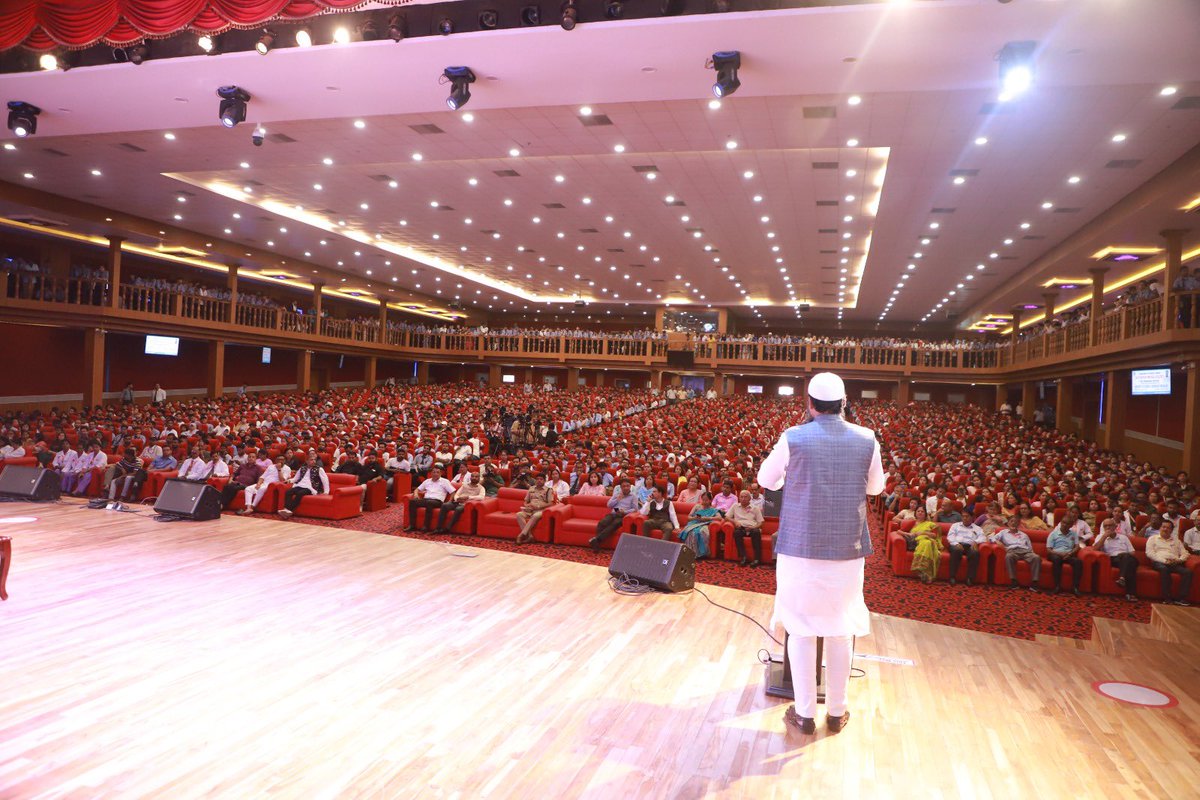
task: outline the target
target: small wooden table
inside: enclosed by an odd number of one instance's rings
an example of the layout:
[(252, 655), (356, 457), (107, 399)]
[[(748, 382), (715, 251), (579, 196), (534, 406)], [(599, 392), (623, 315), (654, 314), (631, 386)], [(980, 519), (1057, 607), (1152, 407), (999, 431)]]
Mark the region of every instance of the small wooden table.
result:
[(0, 601), (7, 600), (8, 596), (6, 590), (6, 581), (11, 563), (12, 558), (11, 545), (11, 539), (8, 537), (0, 537)]

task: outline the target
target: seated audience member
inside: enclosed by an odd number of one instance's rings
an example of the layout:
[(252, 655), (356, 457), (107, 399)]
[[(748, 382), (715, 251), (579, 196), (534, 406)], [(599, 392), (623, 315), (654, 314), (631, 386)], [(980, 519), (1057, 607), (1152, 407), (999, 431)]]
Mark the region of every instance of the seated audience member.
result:
[(1191, 555), (1200, 555), (1200, 527), (1195, 524), (1184, 533), (1183, 540), (1185, 548)]
[(324, 468), (319, 462), (315, 451), (310, 450), (305, 463), (293, 476), (289, 481), (291, 485), (284, 494), (284, 507), (278, 511), (279, 515), (287, 518), (293, 516), (295, 510), (305, 496), (312, 494), (316, 495), (330, 493), (330, 484), (328, 476)]
[[(438, 520), (434, 533), (443, 534), (449, 534), (452, 528), (457, 524), (465, 509), (468, 501), (481, 499), (485, 497), (483, 486), (470, 471), (466, 471), (462, 478), (462, 482), (450, 500), (443, 503), (439, 510)], [(432, 517), (432, 510), (427, 513)]]
[(722, 483), (720, 492), (712, 498), (712, 505), (723, 515), (727, 515), (729, 510), (738, 503), (738, 497), (733, 491), (733, 485), (732, 481), (727, 480)]
[(693, 477), (687, 480), (686, 488), (682, 489), (678, 494), (678, 501), (687, 504), (695, 504), (699, 502), (701, 496), (704, 492), (697, 478)]
[(1005, 526), (1007, 518), (1002, 512), (1001, 505), (997, 502), (990, 502), (987, 507), (986, 511), (975, 520), (974, 525), (979, 527), (985, 535), (990, 535), (994, 533)]
[[(1038, 531), (1048, 531), (1049, 527), (1043, 520), (1033, 513), (1031, 508), (1028, 503), (1023, 503), (1019, 506), (1018, 515), (1019, 526), (1027, 530)], [(1011, 525), (1005, 526), (1016, 530), (1016, 527)]]
[(566, 481), (562, 480), (560, 470), (551, 470), (547, 486), (553, 491), (556, 503), (563, 503), (571, 494), (570, 486)]
[[(1146, 554), (1151, 563), (1151, 567), (1160, 574), (1161, 584), (1161, 595), (1164, 602), (1170, 602), (1176, 605), (1187, 606), (1193, 575), (1192, 570), (1187, 567), (1187, 552), (1175, 532), (1173, 523), (1168, 520), (1162, 520), (1157, 533), (1149, 537), (1146, 542)], [(1172, 601), (1172, 586), (1171, 577), (1173, 573), (1179, 576), (1179, 590)]]
[(653, 530), (661, 531), (663, 541), (670, 541), (672, 534), (679, 529), (679, 522), (672, 501), (664, 497), (661, 490), (656, 486), (651, 489), (649, 499), (640, 507), (640, 513), (646, 518), (642, 524), (642, 535), (650, 537)]
[(918, 537), (922, 535), (928, 535), (930, 531), (940, 531), (940, 527), (936, 523), (929, 519), (926, 509), (922, 506), (918, 505), (913, 511), (914, 526), (907, 532), (901, 530), (897, 531), (905, 540), (907, 551), (914, 552), (918, 543)]
[(916, 514), (918, 510), (924, 512), (924, 508), (920, 506), (919, 501), (915, 498), (910, 498), (907, 503), (906, 507), (895, 514), (895, 519), (899, 522), (916, 519)]
[(602, 482), (599, 474), (595, 472), (590, 472), (587, 477), (586, 483), (579, 488), (577, 494), (580, 496), (607, 496), (607, 491)]
[(759, 509), (763, 510), (766, 500), (765, 494), (763, 492), (760, 485), (756, 482), (751, 482), (748, 490), (751, 496), (750, 505)]
[(1016, 566), (1020, 560), (1029, 564), (1031, 573), (1030, 591), (1038, 592), (1037, 584), (1040, 577), (1041, 559), (1034, 551), (1029, 536), (1019, 529), (1019, 519), (1015, 517), (1009, 519), (1006, 527), (988, 538), (992, 542), (1002, 545), (1006, 550), (1005, 563), (1010, 582), (1010, 588), (1019, 588)]
[(417, 478), (423, 479), (429, 474), (434, 462), (433, 457), (426, 451), (424, 447), (418, 447), (412, 461), (412, 470)]
[(110, 500), (118, 500), (127, 501), (136, 499), (136, 495), (131, 496), (130, 492), (135, 486), (140, 485), (139, 475), (143, 473), (142, 464), (133, 447), (127, 447), (122, 459), (114, 465), (114, 471), (109, 485), (108, 496)]
[(637, 501), (632, 489), (632, 484), (628, 478), (622, 478), (617, 488), (607, 502), (610, 512), (598, 521), (596, 534), (588, 541), (594, 552), (599, 552), (602, 543), (618, 530), (625, 515), (637, 511)]
[(915, 540), (915, 547), (913, 548), (912, 571), (924, 584), (932, 584), (936, 579), (937, 573), (940, 567), (941, 545), (941, 528), (937, 523), (929, 520), (921, 520), (919, 515), (917, 524), (912, 527), (911, 534)]
[(344, 462), (333, 471), (338, 474), (347, 474), (355, 476), (357, 486), (365, 483), (369, 478), (364, 478), (364, 465), (359, 459), (357, 453), (349, 451)]
[(1136, 575), (1139, 564), (1134, 547), (1128, 534), (1120, 530), (1116, 521), (1110, 517), (1101, 524), (1101, 533), (1093, 544), (1094, 548), (1108, 555), (1111, 565), (1119, 569), (1117, 584), (1125, 589), (1125, 600), (1136, 601)]
[(436, 511), (454, 494), (455, 490), (450, 481), (444, 478), (440, 467), (434, 466), (429, 469), (429, 476), (417, 488), (409, 501), (407, 511), (408, 524), (404, 532), (416, 532), (416, 528), (417, 508), (426, 508), (424, 527), (419, 532), (432, 533)]
[(77, 477), (78, 472), (77, 467), (79, 454), (73, 450), (68, 442), (64, 441), (57, 444), (57, 448), (50, 466), (51, 469), (60, 473), (60, 480), (61, 490), (65, 493), (69, 493), (71, 489), (67, 481), (67, 474), (70, 473)]
[(262, 472), (253, 485), (248, 485), (244, 490), (245, 506), (238, 513), (242, 515), (248, 515), (254, 513), (270, 485), (276, 483), (288, 481), (291, 475), (291, 470), (287, 465), (283, 455), (278, 455)]
[(1088, 502), (1086, 510), (1080, 512), (1080, 519), (1088, 526), (1089, 530), (1094, 531), (1098, 530), (1098, 525), (1097, 521), (1100, 508), (1100, 504), (1098, 500), (1093, 499)]
[(688, 521), (680, 532), (679, 541), (694, 551), (697, 559), (704, 559), (709, 557), (712, 553), (710, 546), (710, 524), (720, 518), (720, 513), (712, 504), (713, 499), (711, 494), (706, 491), (701, 494), (699, 501), (692, 509), (689, 514)]
[(528, 489), (521, 509), (517, 512), (516, 519), (521, 528), (515, 542), (520, 545), (533, 541), (533, 530), (543, 515), (545, 509), (555, 504), (556, 500), (555, 492), (547, 485), (545, 474), (539, 473), (534, 480), (534, 485)]
[[(984, 528), (974, 523), (959, 522), (952, 525), (947, 534), (947, 540), (949, 551), (949, 585), (955, 585), (959, 566), (964, 556), (967, 561), (967, 571), (966, 584), (971, 587), (977, 574), (981, 551), (979, 546), (986, 541), (988, 534)], [(998, 511), (1000, 505), (992, 504)]]
[(74, 490), (72, 494), (79, 497), (85, 496), (93, 475), (92, 469), (107, 467), (107, 455), (102, 451), (99, 441), (92, 441), (87, 450), (78, 460), (77, 482), (74, 483)]
[(1156, 535), (1159, 531), (1163, 521), (1160, 513), (1156, 511), (1149, 515), (1147, 523), (1137, 530), (1137, 535), (1147, 539)]
[(1054, 585), (1053, 593), (1057, 594), (1061, 591), (1063, 564), (1068, 563), (1072, 566), (1073, 593), (1079, 597), (1082, 575), (1082, 561), (1078, 556), (1080, 545), (1080, 538), (1074, 527), (1074, 523), (1082, 520), (1072, 520), (1072, 513), (1069, 511), (1051, 533), (1046, 544), (1047, 556), (1051, 562)]
[(955, 508), (953, 501), (947, 499), (942, 502), (936, 516), (935, 521), (939, 523), (955, 523), (962, 522), (963, 518), (962, 513)]
[(1093, 529), (1081, 518), (1080, 511), (1077, 505), (1073, 505), (1068, 507), (1062, 519), (1076, 535), (1080, 543), (1085, 544), (1091, 542), (1094, 537)]
[(230, 479), (223, 488), (221, 492), (221, 505), (223, 510), (227, 510), (236, 497), (239, 491), (243, 492), (252, 487), (256, 487), (264, 472), (263, 468), (254, 461), (249, 461), (237, 467)]
[(743, 490), (738, 496), (738, 502), (726, 512), (726, 517), (734, 526), (733, 535), (741, 566), (746, 566), (748, 562), (743, 538), (750, 538), (754, 560), (749, 562), (749, 566), (756, 567), (762, 563), (762, 534), (763, 514), (761, 506), (755, 506), (750, 491)]
[(387, 485), (389, 494), (393, 491), (395, 478), (398, 473), (407, 473), (411, 472), (411, 463), (409, 459), (405, 448), (401, 447), (396, 451), (395, 455), (389, 456), (384, 465), (384, 469), (387, 479)]

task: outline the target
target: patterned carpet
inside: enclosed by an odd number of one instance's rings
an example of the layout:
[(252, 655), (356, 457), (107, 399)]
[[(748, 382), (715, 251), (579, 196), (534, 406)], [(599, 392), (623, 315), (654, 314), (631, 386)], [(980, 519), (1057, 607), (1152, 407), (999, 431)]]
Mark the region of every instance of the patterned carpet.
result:
[[(1115, 596), (1085, 595), (1079, 599), (1069, 594), (1054, 596), (993, 586), (953, 587), (941, 582), (926, 587), (912, 577), (894, 575), (882, 552), (882, 534), (876, 521), (871, 526), (876, 552), (867, 559), (865, 593), (868, 608), (877, 613), (1024, 639), (1040, 634), (1090, 639), (1093, 616), (1148, 623), (1150, 618), (1150, 602), (1129, 602)], [(387, 509), (339, 522), (294, 517), (294, 522), (459, 544), (476, 548), (519, 552), (531, 556), (562, 559), (579, 563), (607, 566), (612, 555), (608, 552), (595, 554), (586, 548), (540, 544), (518, 545), (509, 540), (463, 535), (431, 536), (401, 532), (403, 513), (398, 505), (390, 505)], [(742, 568), (731, 562), (705, 560), (697, 563), (697, 580), (701, 583), (771, 594), (776, 590), (773, 568)]]

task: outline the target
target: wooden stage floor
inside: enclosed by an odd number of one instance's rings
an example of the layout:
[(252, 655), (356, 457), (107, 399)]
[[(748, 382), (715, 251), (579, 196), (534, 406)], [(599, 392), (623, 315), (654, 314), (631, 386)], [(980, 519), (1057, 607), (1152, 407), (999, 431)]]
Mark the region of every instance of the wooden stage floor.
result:
[[(603, 568), (489, 550), (464, 559), (442, 544), (290, 523), (225, 517), (212, 523), (154, 523), (148, 517), (62, 505), (0, 504), (0, 533), (14, 539), (9, 601), (0, 604), (0, 798), (319, 798), (348, 797), (575, 798), (824, 797), (855, 798), (1194, 797), (1200, 784), (1196, 611), (1170, 608), (1150, 626), (1098, 628), (1096, 642), (1029, 642), (881, 616), (857, 652), (913, 660), (912, 666), (856, 659), (867, 675), (852, 682), (852, 723), (838, 736), (786, 735), (781, 717), (786, 704), (764, 695), (758, 652), (768, 640), (748, 621), (710, 605), (699, 594), (622, 597), (610, 593)], [(1179, 697), (1175, 708), (1137, 708), (1102, 696), (1091, 686), (1102, 679), (1145, 683)], [(706, 586), (711, 598), (767, 622), (770, 596)]]

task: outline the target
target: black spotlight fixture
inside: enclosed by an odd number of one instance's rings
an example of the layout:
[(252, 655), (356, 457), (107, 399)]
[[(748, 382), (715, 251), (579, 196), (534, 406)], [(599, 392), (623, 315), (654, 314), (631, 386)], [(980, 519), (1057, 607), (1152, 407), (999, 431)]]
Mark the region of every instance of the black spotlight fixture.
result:
[(714, 10), (718, 13), (726, 13), (731, 11), (733, 7), (733, 3), (732, 0), (714, 0)]
[(443, 80), (451, 84), (451, 92), (446, 102), (450, 110), (454, 111), (459, 110), (469, 102), (471, 95), (468, 86), (476, 80), (476, 76), (468, 66), (446, 67), (443, 74)]
[(738, 70), (740, 66), (740, 51), (719, 51), (712, 55), (710, 66), (717, 72), (716, 82), (712, 85), (712, 91), (715, 97), (723, 98), (734, 93), (740, 86), (740, 81), (738, 77)]
[(497, 11), (489, 9), (485, 9), (479, 13), (478, 21), (480, 30), (492, 30), (498, 28), (499, 16)]
[(395, 42), (399, 42), (403, 40), (407, 33), (407, 26), (406, 17), (401, 14), (394, 14), (389, 20), (387, 33), (388, 37)]
[(150, 48), (147, 42), (142, 42), (129, 48), (128, 53), (128, 61), (135, 65), (140, 65), (150, 57)]
[(9, 110), (7, 126), (17, 137), (24, 138), (34, 135), (37, 130), (37, 120), (41, 109), (29, 103), (21, 101), (10, 101), (6, 104)]
[(577, 23), (578, 12), (576, 6), (575, 0), (565, 0), (561, 9), (561, 19), (560, 23), (562, 28), (569, 31), (574, 29)]
[(380, 38), (379, 30), (373, 18), (368, 18), (363, 24), (359, 30), (360, 37), (362, 41), (374, 41)]
[(620, 19), (623, 15), (624, 8), (622, 0), (606, 0), (605, 5), (605, 16), (609, 19)]
[(217, 89), (217, 94), (221, 99), (219, 110), (219, 117), (222, 125), (231, 129), (246, 119), (247, 104), (251, 99), (250, 94), (238, 86), (224, 86)]
[(438, 33), (444, 36), (447, 36), (453, 33), (454, 29), (453, 21), (447, 17), (443, 17), (437, 24), (437, 29)]
[(522, 8), (520, 16), (521, 26), (536, 26), (540, 25), (540, 7), (536, 5), (530, 5)]
[(276, 39), (276, 35), (274, 31), (270, 29), (264, 29), (262, 34), (258, 40), (255, 46), (256, 51), (261, 55), (265, 55), (271, 51)]

